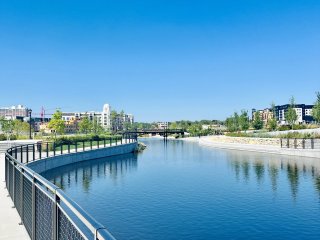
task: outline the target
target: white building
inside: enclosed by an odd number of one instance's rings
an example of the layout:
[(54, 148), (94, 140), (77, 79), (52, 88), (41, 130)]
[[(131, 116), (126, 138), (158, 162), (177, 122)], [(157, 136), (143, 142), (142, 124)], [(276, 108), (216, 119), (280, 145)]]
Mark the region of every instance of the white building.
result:
[[(107, 130), (111, 130), (112, 128), (112, 124), (111, 115), (112, 109), (110, 105), (108, 104), (104, 104), (103, 107), (102, 112), (91, 111), (85, 112), (63, 112), (62, 114), (62, 118), (64, 121), (68, 121), (74, 118), (79, 121), (83, 118), (83, 117), (88, 116), (89, 120), (92, 121), (97, 121), (103, 128)], [(122, 124), (123, 125), (124, 123), (128, 123), (132, 124), (134, 122), (134, 118), (132, 114), (124, 114), (122, 119), (119, 118), (118, 117), (114, 123), (116, 125), (116, 129), (118, 130), (122, 130), (123, 128)]]

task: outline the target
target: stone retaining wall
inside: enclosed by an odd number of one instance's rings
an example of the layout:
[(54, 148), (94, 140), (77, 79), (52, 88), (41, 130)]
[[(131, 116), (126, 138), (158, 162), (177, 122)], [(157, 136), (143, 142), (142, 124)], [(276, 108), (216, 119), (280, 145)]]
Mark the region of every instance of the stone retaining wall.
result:
[(241, 137), (236, 137), (218, 136), (211, 136), (213, 137), (209, 137), (209, 140), (213, 142), (220, 143), (229, 143), (244, 144), (261, 145), (276, 146), (280, 146), (280, 139), (278, 138), (259, 138)]

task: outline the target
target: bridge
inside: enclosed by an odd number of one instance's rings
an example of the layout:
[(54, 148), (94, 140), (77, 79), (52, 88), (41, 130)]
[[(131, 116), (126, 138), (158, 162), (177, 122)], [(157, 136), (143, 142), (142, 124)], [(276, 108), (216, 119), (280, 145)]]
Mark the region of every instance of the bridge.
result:
[(185, 130), (183, 129), (137, 129), (135, 130), (129, 130), (124, 132), (123, 134), (126, 135), (139, 135), (150, 134), (154, 135), (159, 134), (159, 135), (164, 137), (164, 140), (167, 140), (168, 136), (168, 135), (173, 134), (179, 134), (183, 135), (185, 134)]

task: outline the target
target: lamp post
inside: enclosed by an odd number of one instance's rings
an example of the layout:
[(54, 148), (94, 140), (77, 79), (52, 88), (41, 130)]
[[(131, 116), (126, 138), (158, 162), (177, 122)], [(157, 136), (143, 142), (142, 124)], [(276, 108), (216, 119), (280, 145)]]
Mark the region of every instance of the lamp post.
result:
[(30, 109), (28, 110), (29, 116), (29, 139), (32, 139), (31, 129), (32, 131), (31, 122), (31, 118), (32, 110)]

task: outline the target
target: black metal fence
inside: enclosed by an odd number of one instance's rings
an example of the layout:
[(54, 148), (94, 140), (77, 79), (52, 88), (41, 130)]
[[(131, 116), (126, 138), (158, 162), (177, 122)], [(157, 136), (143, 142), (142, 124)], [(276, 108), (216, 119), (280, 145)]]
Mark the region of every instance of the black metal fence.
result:
[(320, 149), (320, 139), (316, 139), (310, 138), (311, 139), (300, 138), (296, 138), (292, 139), (288, 138), (281, 138), (280, 141), (281, 148), (285, 148), (300, 149)]
[(62, 144), (57, 146), (52, 142), (48, 142), (24, 145), (8, 149), (5, 156), (5, 178), (8, 191), (21, 218), (21, 222), (25, 227), (29, 235), (32, 240), (49, 240), (47, 239), (58, 240), (88, 239), (101, 240), (114, 239), (107, 229), (96, 221), (74, 202), (64, 194), (62, 190), (29, 168), (24, 164), (26, 163), (44, 158), (63, 154), (67, 154), (130, 143), (137, 142), (136, 135), (126, 135), (123, 137), (111, 139), (109, 142), (101, 141), (76, 142), (75, 144)]

